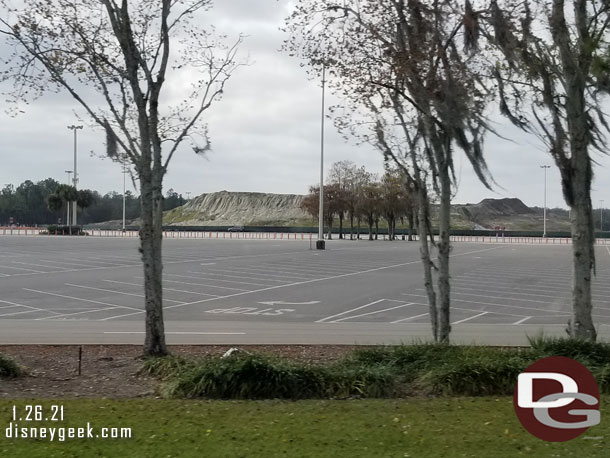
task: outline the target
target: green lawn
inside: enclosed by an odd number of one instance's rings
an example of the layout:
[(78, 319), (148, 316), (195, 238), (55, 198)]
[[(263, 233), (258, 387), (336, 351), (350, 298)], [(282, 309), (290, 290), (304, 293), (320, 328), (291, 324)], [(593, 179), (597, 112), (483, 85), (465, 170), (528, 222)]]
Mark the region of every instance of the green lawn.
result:
[[(67, 439), (64, 443), (38, 439), (5, 439), (5, 430), (11, 418), (13, 405), (33, 404), (40, 401), (0, 401), (0, 457), (148, 457), (232, 457), (271, 457), (374, 458), (476, 457), (495, 458), (522, 456), (542, 457), (609, 457), (610, 421), (606, 420), (602, 409), (602, 423), (591, 429), (582, 437), (567, 443), (546, 443), (531, 436), (523, 430), (513, 412), (511, 398), (497, 398), (453, 398), (390, 400), (311, 401), (198, 401), (145, 399), (120, 401), (96, 400), (42, 401), (43, 405), (64, 404), (64, 423), (42, 423), (36, 425), (78, 427), (90, 422), (93, 427), (130, 427), (134, 430), (132, 439)], [(602, 399), (603, 406), (607, 405), (610, 396)]]

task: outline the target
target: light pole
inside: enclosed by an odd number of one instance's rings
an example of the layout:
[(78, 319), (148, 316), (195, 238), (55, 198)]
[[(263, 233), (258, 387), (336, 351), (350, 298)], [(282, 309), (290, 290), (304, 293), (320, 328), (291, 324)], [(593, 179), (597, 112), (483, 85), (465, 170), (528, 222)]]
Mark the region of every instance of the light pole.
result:
[[(77, 130), (84, 128), (82, 125), (69, 125), (68, 129), (72, 130), (74, 134), (74, 167), (73, 174), (74, 172), (73, 181), (73, 185), (76, 190), (78, 181), (77, 166)], [(73, 213), (72, 224), (77, 226), (77, 203), (73, 201)]]
[(126, 228), (126, 174), (128, 173), (128, 169), (126, 166), (125, 159), (124, 157), (122, 166), (123, 180), (123, 194), (122, 223), (122, 231), (125, 232)]
[[(67, 212), (66, 225), (69, 226), (70, 226), (70, 202), (67, 202)], [(65, 171), (68, 175), (68, 179), (67, 184), (70, 185), (70, 176), (73, 172), (71, 170), (67, 170)]]
[(325, 113), (325, 84), (326, 82), (325, 77), (326, 71), (325, 64), (323, 64), (322, 75), (322, 99), (321, 122), (321, 137), (320, 170), (319, 208), (319, 222), (318, 239), (316, 243), (316, 248), (319, 250), (325, 250), (324, 233), (324, 228), (323, 209), (324, 199), (323, 195), (324, 191), (324, 139)]
[(546, 198), (547, 191), (546, 186), (547, 169), (551, 167), (547, 165), (541, 165), (540, 167), (544, 169), (544, 200), (543, 221), (543, 237), (547, 237), (546, 224), (546, 211), (547, 207)]
[(603, 231), (603, 204), (604, 200), (600, 200), (600, 231)]

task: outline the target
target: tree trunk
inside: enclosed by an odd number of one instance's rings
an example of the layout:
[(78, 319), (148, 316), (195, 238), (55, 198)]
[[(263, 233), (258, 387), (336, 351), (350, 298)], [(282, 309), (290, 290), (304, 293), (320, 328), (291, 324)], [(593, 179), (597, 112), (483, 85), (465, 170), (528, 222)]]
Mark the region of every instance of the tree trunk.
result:
[(339, 239), (343, 239), (343, 223), (344, 215), (341, 211), (339, 214)]
[(379, 226), (379, 220), (377, 217), (375, 220), (375, 240), (378, 240)]
[(354, 216), (352, 211), (349, 216), (350, 222), (350, 240), (353, 240), (354, 230)]
[(162, 295), (162, 254), (161, 250), (162, 238), (161, 222), (162, 216), (161, 181), (153, 178), (150, 173), (144, 172), (140, 174), (141, 192), (142, 223), (140, 232), (141, 248), (144, 272), (145, 312), (145, 334), (144, 354), (148, 356), (163, 356), (167, 354), (164, 329)]
[(572, 302), (572, 315), (568, 329), (569, 335), (573, 338), (591, 340), (596, 340), (596, 331), (592, 319), (591, 275), (594, 262), (594, 254), (593, 250), (594, 236), (591, 229), (593, 223), (591, 203), (588, 193), (580, 199), (576, 198), (571, 213), (573, 252), (573, 279)]
[(409, 225), (408, 236), (408, 241), (412, 241), (413, 240), (414, 220), (414, 211), (410, 210), (409, 211), (407, 216)]
[(424, 271), (424, 285), (428, 298), (429, 308), (429, 312), (434, 340), (438, 342), (438, 314), (436, 304), (436, 293), (434, 287), (432, 271), (432, 263), (430, 251), (428, 227), (429, 217), (429, 204), (425, 189), (423, 188), (424, 184), (420, 182), (418, 192), (417, 192), (419, 203), (419, 221), (418, 232), (420, 244), (420, 256)]
[(373, 237), (373, 229), (374, 219), (370, 216), (369, 216), (367, 221), (369, 230), (369, 238), (368, 238), (371, 242), (374, 238)]
[(450, 243), (449, 235), (450, 223), (451, 195), (451, 180), (449, 166), (446, 161), (439, 168), (439, 177), (441, 192), (439, 210), (439, 229), (438, 252), (439, 274), (438, 278), (439, 298), (439, 321), (438, 342), (449, 342), (449, 335), (451, 330), (450, 321), (450, 298), (449, 265)]
[(568, 328), (569, 335), (573, 338), (596, 341), (597, 334), (593, 323), (592, 310), (591, 281), (595, 266), (595, 259), (594, 244), (595, 240), (593, 214), (590, 192), (592, 175), (591, 160), (588, 154), (586, 143), (586, 127), (583, 122), (577, 130), (574, 122), (571, 126), (573, 131), (572, 138), (571, 196), (572, 198), (571, 217), (573, 252), (572, 316)]

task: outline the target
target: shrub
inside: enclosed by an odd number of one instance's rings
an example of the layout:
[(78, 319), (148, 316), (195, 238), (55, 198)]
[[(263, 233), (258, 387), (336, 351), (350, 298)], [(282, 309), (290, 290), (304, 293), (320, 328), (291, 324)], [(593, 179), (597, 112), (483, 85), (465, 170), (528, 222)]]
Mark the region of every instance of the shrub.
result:
[(23, 369), (16, 363), (12, 360), (0, 354), (0, 377), (11, 378), (17, 377), (23, 375)]
[(519, 356), (499, 359), (485, 359), (456, 361), (433, 369), (424, 375), (421, 380), (425, 386), (435, 394), (479, 396), (484, 395), (509, 395), (513, 392), (518, 375), (526, 368), (529, 362)]
[(593, 342), (580, 339), (562, 338), (557, 338), (541, 336), (537, 337), (529, 338), (531, 347), (536, 359), (548, 356), (565, 356), (577, 360), (590, 368), (603, 365), (610, 363), (610, 344), (603, 342)]
[(220, 398), (227, 399), (268, 399), (272, 398), (293, 399), (362, 396), (387, 397), (394, 393), (394, 378), (389, 370), (370, 369), (337, 365), (327, 366), (298, 363), (259, 355), (239, 355), (231, 358), (208, 358), (202, 360), (189, 370), (180, 373), (167, 384), (166, 393), (171, 396)]
[(198, 362), (194, 359), (189, 359), (184, 357), (168, 356), (163, 357), (146, 358), (140, 372), (141, 373), (158, 377), (164, 379), (175, 377), (180, 375), (185, 372), (192, 369)]

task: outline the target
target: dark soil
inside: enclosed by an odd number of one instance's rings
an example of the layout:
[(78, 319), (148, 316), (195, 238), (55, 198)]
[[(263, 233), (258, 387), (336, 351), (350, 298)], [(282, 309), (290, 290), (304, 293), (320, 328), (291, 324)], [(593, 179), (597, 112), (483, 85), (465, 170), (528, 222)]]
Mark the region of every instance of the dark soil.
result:
[[(13, 379), (0, 378), (0, 398), (130, 398), (155, 396), (158, 382), (155, 378), (138, 374), (142, 364), (141, 355), (143, 347), (124, 345), (82, 345), (81, 375), (78, 375), (79, 345), (15, 345), (13, 346), (0, 346), (0, 354), (10, 357), (25, 369), (27, 375)], [(352, 351), (356, 347), (350, 346), (312, 345), (246, 345), (238, 347), (247, 351), (282, 356), (302, 361), (315, 362), (331, 362)], [(191, 355), (196, 356), (224, 354), (232, 346), (226, 345), (214, 345), (186, 346), (170, 346), (170, 352), (175, 355)]]

